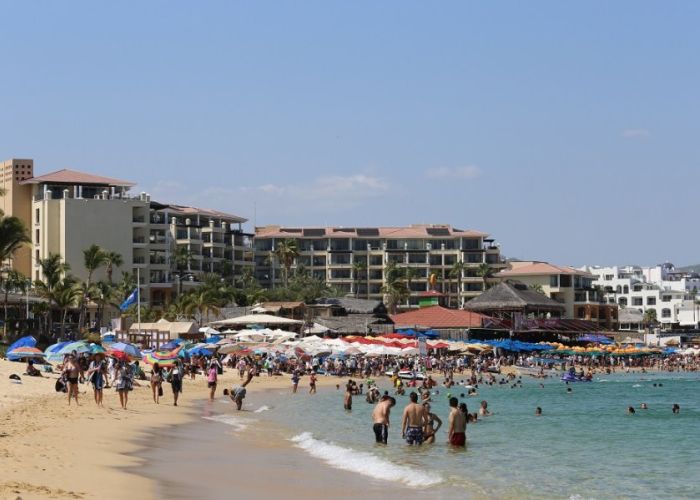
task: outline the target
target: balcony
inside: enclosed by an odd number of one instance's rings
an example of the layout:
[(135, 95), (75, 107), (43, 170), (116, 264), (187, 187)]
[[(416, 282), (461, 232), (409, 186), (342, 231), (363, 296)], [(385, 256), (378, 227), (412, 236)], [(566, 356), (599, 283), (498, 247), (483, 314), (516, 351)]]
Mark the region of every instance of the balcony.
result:
[(145, 246), (147, 243), (146, 238), (143, 236), (137, 236), (133, 237), (132, 242), (133, 246)]

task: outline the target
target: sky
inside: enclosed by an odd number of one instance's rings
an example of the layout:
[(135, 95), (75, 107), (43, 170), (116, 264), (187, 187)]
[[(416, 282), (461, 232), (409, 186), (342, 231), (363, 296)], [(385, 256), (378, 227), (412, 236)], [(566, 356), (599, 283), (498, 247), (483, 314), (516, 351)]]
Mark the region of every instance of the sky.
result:
[(19, 2), (0, 0), (2, 31), (0, 47), (0, 158), (34, 158), (36, 174), (68, 168), (130, 180), (156, 200), (222, 210), (246, 217), (253, 224), (367, 226), (443, 223), (490, 233), (507, 257), (543, 260), (565, 265), (654, 264), (669, 260), (679, 265), (700, 263), (700, 63), (699, 1), (510, 1), (229, 1)]

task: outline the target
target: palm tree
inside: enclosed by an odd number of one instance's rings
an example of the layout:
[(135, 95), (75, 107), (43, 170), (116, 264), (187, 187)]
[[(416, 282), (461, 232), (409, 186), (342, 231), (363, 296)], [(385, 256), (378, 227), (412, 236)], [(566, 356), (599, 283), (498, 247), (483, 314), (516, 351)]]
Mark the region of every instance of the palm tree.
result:
[(95, 296), (98, 302), (97, 319), (96, 323), (98, 328), (102, 327), (104, 315), (106, 307), (115, 291), (115, 287), (108, 281), (98, 281), (94, 286)]
[(83, 293), (81, 297), (80, 306), (80, 312), (78, 329), (82, 330), (86, 314), (87, 303), (90, 299), (90, 294), (93, 290), (92, 285), (92, 278), (95, 271), (107, 263), (107, 253), (99, 246), (94, 244), (83, 251), (84, 265), (87, 271), (87, 278), (85, 285), (82, 289)]
[(657, 314), (655, 309), (647, 309), (644, 313), (644, 323), (648, 326), (652, 326), (657, 323)]
[(65, 332), (65, 325), (68, 312), (69, 309), (75, 306), (76, 302), (80, 295), (79, 289), (75, 286), (75, 282), (72, 278), (68, 276), (59, 281), (54, 288), (51, 294), (54, 303), (61, 312), (61, 327), (60, 334), (62, 339)]
[(542, 285), (538, 283), (537, 283), (529, 286), (530, 289), (537, 292), (541, 294), (544, 294), (544, 290)]
[(360, 277), (364, 274), (365, 276), (365, 280), (367, 280), (368, 269), (366, 263), (361, 260), (353, 261), (352, 271), (353, 275), (353, 284), (355, 292), (355, 297), (358, 297)]
[(462, 286), (462, 279), (463, 273), (466, 267), (465, 263), (462, 261), (456, 261), (452, 267), (449, 272), (450, 278), (456, 278), (457, 284), (457, 309), (461, 308)]
[(18, 271), (11, 268), (7, 273), (7, 275), (4, 280), (3, 286), (4, 292), (4, 324), (7, 325), (8, 309), (8, 296), (10, 291), (15, 291), (19, 290), (23, 292), (26, 290), (27, 285), (26, 285), (28, 278)]
[(283, 278), (284, 288), (288, 287), (289, 281), (290, 271), (295, 259), (299, 256), (299, 251), (297, 245), (296, 240), (292, 239), (285, 239), (276, 243), (276, 247), (273, 253), (277, 258), (282, 266), (284, 271)]
[(55, 304), (53, 292), (67, 274), (70, 269), (69, 264), (63, 262), (61, 255), (50, 253), (48, 257), (39, 261), (39, 265), (44, 279), (35, 281), (35, 286), (38, 294), (49, 301), (48, 322), (47, 328), (50, 333), (52, 329), (53, 318), (51, 306)]
[(385, 268), (384, 273), (384, 284), (381, 290), (385, 297), (386, 304), (391, 314), (395, 314), (397, 309), (398, 305), (404, 303), (410, 296), (410, 290), (404, 282), (401, 269), (393, 262), (389, 262)]
[(477, 276), (482, 277), (483, 282), (483, 286), (484, 292), (488, 287), (487, 278), (492, 277), (493, 270), (488, 263), (481, 263), (478, 267), (476, 272)]
[(185, 304), (185, 311), (189, 314), (198, 313), (198, 322), (201, 327), (205, 314), (208, 322), (210, 312), (217, 314), (219, 313), (220, 302), (214, 293), (210, 290), (200, 287), (186, 294)]
[[(0, 265), (4, 265), (6, 261), (11, 260), (15, 252), (26, 244), (31, 242), (23, 222), (18, 217), (6, 217), (2, 216), (0, 220)], [(7, 320), (7, 292), (5, 295), (5, 321)], [(0, 287), (6, 272), (4, 269), (0, 274)], [(5, 328), (7, 327), (5, 322)]]
[(175, 274), (178, 276), (178, 295), (182, 294), (182, 283), (186, 273), (186, 271), (191, 271), (191, 265), (193, 257), (193, 254), (188, 246), (181, 245), (177, 247), (174, 253)]
[(113, 283), (113, 271), (115, 267), (121, 267), (124, 263), (122, 255), (117, 252), (113, 251), (105, 251), (104, 256), (104, 263), (106, 266), (106, 271), (108, 283), (111, 284)]

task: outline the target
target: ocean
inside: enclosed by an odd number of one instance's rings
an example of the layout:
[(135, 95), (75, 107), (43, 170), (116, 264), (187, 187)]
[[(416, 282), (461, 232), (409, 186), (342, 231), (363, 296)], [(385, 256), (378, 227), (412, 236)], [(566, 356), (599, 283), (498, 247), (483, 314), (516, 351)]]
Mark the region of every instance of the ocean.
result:
[[(370, 415), (372, 408), (361, 395), (354, 398), (352, 412), (343, 410), (343, 389), (320, 389), (317, 395), (306, 394), (303, 378), (299, 393), (277, 390), (249, 394), (241, 413), (223, 398), (213, 404), (203, 402), (199, 421), (181, 428), (159, 431), (146, 451), (147, 473), (162, 482), (163, 498), (188, 498), (177, 493), (193, 486), (183, 477), (197, 478), (199, 498), (224, 498), (232, 492), (216, 486), (235, 469), (249, 479), (259, 474), (276, 478), (273, 483), (265, 482), (264, 498), (285, 484), (296, 484), (298, 496), (323, 497), (331, 487), (335, 496), (375, 498), (659, 498), (700, 498), (700, 484), (696, 476), (700, 466), (700, 374), (666, 373), (598, 375), (593, 382), (566, 384), (556, 379), (538, 380), (523, 376), (521, 389), (508, 385), (479, 386), (479, 396), (460, 398), (465, 388), (442, 389), (433, 396), (432, 409), (445, 423), (435, 444), (408, 448), (400, 437), (401, 413), (409, 397), (399, 397), (392, 414), (388, 446), (375, 445)], [(485, 399), (494, 415), (467, 426), (467, 449), (458, 451), (446, 445), (447, 392), (467, 403), (470, 412), (477, 411), (480, 400)], [(390, 389), (389, 380), (379, 380), (380, 390)], [(682, 408), (678, 415), (670, 410), (675, 402)], [(257, 497), (254, 482), (247, 497)], [(627, 415), (627, 407), (634, 406), (636, 414)], [(543, 416), (534, 416), (537, 406), (542, 408)], [(639, 409), (646, 402), (648, 410)]]

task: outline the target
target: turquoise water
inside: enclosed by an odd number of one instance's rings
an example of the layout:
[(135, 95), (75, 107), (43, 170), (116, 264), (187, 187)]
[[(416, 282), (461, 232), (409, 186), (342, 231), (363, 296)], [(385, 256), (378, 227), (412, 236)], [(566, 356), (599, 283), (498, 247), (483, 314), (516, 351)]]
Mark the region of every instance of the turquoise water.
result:
[[(598, 377), (591, 383), (569, 384), (573, 392), (567, 393), (565, 383), (552, 379), (541, 381), (523, 377), (523, 388), (513, 389), (509, 386), (479, 386), (479, 396), (459, 400), (468, 403), (470, 412), (476, 411), (480, 400), (486, 399), (494, 416), (481, 418), (467, 429), (468, 447), (463, 451), (455, 451), (446, 445), (447, 390), (439, 388), (441, 394), (433, 396), (432, 410), (446, 422), (435, 444), (408, 448), (400, 438), (401, 413), (409, 398), (400, 396), (393, 412), (388, 447), (374, 445), (370, 414), (372, 409), (362, 396), (355, 397), (351, 413), (343, 410), (343, 393), (334, 389), (323, 390), (314, 396), (276, 391), (269, 411), (258, 411), (255, 417), (281, 425), (294, 446), (334, 467), (349, 470), (374, 481), (392, 481), (403, 486), (470, 497), (522, 498), (527, 497), (567, 498), (700, 498), (700, 481), (696, 478), (700, 467), (700, 374), (627, 374)], [(681, 414), (673, 415), (670, 409), (675, 402), (681, 405)], [(390, 389), (388, 380), (380, 380), (381, 390)], [(536, 406), (543, 407), (543, 416), (535, 417)], [(458, 396), (467, 390), (454, 388), (449, 391)], [(634, 406), (637, 414), (627, 415), (627, 406)], [(639, 410), (641, 402), (647, 403), (649, 410)]]

